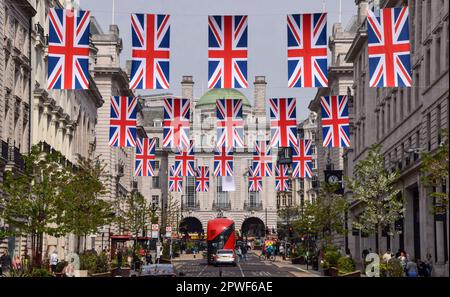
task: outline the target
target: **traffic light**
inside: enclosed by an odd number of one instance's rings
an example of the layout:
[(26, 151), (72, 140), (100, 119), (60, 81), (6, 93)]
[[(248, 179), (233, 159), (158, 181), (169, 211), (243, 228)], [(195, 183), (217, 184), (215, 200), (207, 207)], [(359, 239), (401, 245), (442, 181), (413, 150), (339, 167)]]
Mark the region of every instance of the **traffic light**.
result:
[(290, 225), (288, 229), (289, 237), (293, 237), (293, 231), (294, 233), (293, 228), (292, 226), (291, 226)]

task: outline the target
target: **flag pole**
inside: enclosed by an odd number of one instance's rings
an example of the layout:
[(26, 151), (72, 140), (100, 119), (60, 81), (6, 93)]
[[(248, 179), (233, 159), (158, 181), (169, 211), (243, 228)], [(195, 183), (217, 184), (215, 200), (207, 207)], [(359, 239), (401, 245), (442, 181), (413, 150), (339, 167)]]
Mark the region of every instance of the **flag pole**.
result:
[(326, 4), (325, 5), (325, 0), (322, 0), (322, 12), (324, 13), (325, 12), (325, 8)]
[(342, 21), (342, 0), (339, 0), (339, 23), (343, 22)]
[(115, 0), (112, 0), (112, 25), (116, 24), (115, 23)]

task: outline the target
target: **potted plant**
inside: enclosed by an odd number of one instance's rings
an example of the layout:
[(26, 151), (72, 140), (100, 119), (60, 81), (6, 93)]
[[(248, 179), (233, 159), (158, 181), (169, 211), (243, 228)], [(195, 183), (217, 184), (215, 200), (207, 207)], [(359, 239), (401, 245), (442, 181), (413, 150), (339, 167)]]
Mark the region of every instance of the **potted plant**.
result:
[(350, 257), (341, 256), (338, 261), (337, 267), (338, 267), (339, 276), (350, 277), (360, 277), (360, 271), (355, 271), (355, 264), (353, 260), (354, 259), (348, 258)]

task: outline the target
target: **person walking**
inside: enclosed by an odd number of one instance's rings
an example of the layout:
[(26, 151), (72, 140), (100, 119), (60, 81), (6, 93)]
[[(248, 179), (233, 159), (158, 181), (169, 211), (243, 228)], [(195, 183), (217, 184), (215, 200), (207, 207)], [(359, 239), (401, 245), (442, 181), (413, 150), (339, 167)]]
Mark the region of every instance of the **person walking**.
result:
[(248, 249), (245, 245), (242, 249), (242, 259), (245, 261), (247, 261), (247, 257)]
[(414, 259), (409, 259), (406, 265), (406, 273), (407, 277), (417, 277), (418, 275), (418, 268), (416, 262), (415, 263)]
[(8, 272), (11, 268), (11, 258), (9, 254), (8, 250), (5, 250), (3, 254), (0, 258), (0, 275), (1, 275), (6, 272)]
[(389, 261), (392, 257), (391, 251), (388, 248), (384, 254), (383, 254), (382, 258), (383, 262), (388, 263)]
[(50, 256), (50, 264), (52, 273), (56, 273), (56, 267), (58, 263), (59, 259), (58, 258), (58, 254), (56, 250), (57, 249), (55, 249)]
[(119, 248), (117, 254), (117, 262), (118, 262), (117, 264), (119, 269), (121, 268), (123, 259), (123, 253), (121, 248)]

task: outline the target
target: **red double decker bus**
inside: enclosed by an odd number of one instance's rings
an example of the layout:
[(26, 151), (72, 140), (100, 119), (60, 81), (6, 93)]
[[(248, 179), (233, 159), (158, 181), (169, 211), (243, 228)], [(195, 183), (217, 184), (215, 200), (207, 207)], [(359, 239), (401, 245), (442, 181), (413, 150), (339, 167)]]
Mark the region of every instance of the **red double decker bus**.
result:
[(217, 218), (212, 220), (208, 221), (207, 230), (207, 258), (208, 264), (212, 264), (214, 256), (219, 249), (228, 249), (235, 250), (235, 230), (234, 221), (228, 218)]

